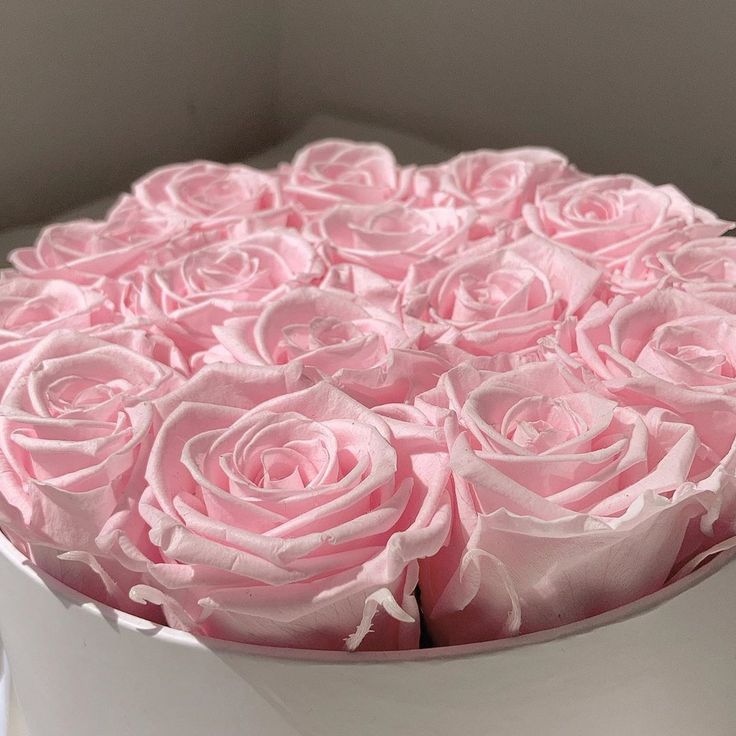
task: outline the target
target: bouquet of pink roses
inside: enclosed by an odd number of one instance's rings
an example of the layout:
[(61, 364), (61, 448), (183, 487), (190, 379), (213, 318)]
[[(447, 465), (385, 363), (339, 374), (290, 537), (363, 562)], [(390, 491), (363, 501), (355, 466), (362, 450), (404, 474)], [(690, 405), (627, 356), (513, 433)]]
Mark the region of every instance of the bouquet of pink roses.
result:
[(0, 281), (0, 524), (5, 534), (40, 567), (88, 596), (125, 611), (200, 635), (251, 643), (318, 649), (410, 649), (429, 642), (440, 645), (480, 641), (551, 628), (601, 613), (655, 591), (736, 541), (736, 239), (721, 236), (731, 227), (671, 186), (655, 186), (635, 177), (583, 175), (556, 152), (534, 148), (466, 153), (435, 167), (401, 167), (383, 146), (330, 140), (313, 144), (273, 172), (202, 162), (164, 167), (139, 180), (102, 221), (79, 221), (47, 227), (34, 246), (14, 251)]

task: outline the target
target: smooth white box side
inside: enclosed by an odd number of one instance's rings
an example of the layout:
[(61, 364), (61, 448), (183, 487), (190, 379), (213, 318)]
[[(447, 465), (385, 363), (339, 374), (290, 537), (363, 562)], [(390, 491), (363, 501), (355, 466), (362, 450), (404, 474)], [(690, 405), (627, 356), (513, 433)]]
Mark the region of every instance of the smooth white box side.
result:
[(196, 640), (192, 636), (125, 615), (89, 601), (34, 568), (5, 538), (0, 538), (0, 624), (21, 706), (32, 736), (245, 736), (369, 736), (385, 733), (406, 736), (538, 736), (690, 736), (694, 733), (732, 736), (736, 722), (736, 639), (733, 635), (733, 612), (736, 608), (736, 553), (725, 554), (669, 589), (581, 624), (512, 641), (411, 653), (362, 654), (298, 652)]

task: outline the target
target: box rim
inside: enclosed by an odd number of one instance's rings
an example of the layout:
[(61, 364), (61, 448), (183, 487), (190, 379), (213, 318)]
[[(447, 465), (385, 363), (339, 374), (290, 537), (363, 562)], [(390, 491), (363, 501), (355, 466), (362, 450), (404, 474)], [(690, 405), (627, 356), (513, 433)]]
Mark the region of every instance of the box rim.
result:
[(90, 615), (110, 621), (130, 631), (156, 637), (175, 646), (191, 648), (204, 648), (219, 653), (269, 659), (286, 660), (292, 663), (349, 664), (365, 664), (412, 663), (493, 655), (501, 652), (563, 639), (584, 634), (637, 617), (670, 602), (682, 593), (696, 586), (731, 563), (736, 564), (736, 548), (727, 549), (716, 554), (693, 571), (661, 589), (644, 597), (589, 618), (561, 626), (520, 636), (475, 643), (408, 650), (355, 652), (290, 648), (236, 642), (193, 634), (164, 625), (158, 624), (99, 602), (68, 586), (37, 566), (0, 531), (0, 554), (8, 560), (17, 572), (26, 576), (35, 584), (46, 587), (52, 595), (78, 606)]

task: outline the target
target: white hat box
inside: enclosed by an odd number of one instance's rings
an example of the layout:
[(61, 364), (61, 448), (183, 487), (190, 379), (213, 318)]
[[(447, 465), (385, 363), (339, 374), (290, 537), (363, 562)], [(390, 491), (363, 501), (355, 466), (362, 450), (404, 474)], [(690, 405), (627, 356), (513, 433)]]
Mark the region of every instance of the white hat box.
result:
[(736, 607), (736, 551), (721, 554), (693, 573), (650, 597), (580, 623), (511, 640), (408, 652), (364, 653), (325, 652), (275, 649), (202, 639), (113, 610), (81, 595), (37, 569), (0, 534), (0, 620), (17, 696), (31, 736), (445, 736), (688, 736), (694, 733), (729, 736), (736, 732), (736, 637), (733, 630)]

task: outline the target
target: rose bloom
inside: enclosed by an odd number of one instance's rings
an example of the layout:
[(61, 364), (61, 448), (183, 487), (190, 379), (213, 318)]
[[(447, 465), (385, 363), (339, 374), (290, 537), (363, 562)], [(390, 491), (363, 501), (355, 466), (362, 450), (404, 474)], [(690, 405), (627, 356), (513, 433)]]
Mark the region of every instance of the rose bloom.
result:
[(523, 218), (531, 231), (550, 238), (577, 251), (581, 256), (610, 269), (621, 268), (629, 256), (643, 246), (649, 238), (660, 236), (674, 230), (686, 230), (690, 239), (722, 235), (732, 224), (720, 220), (711, 212), (692, 203), (672, 185), (654, 186), (637, 177), (621, 175), (593, 177), (571, 182), (551, 182), (537, 189), (535, 203), (523, 206)]
[(600, 278), (600, 273), (564, 250), (537, 236), (528, 236), (510, 246), (502, 248), (480, 246), (450, 263), (424, 284), (415, 287), (407, 296), (406, 313), (433, 326), (428, 328), (438, 341), (451, 343), (474, 355), (489, 355), (522, 351), (533, 347), (538, 339), (553, 332), (559, 320), (575, 313), (590, 300)]
[(30, 349), (45, 335), (62, 328), (83, 330), (100, 325), (107, 325), (119, 319), (114, 315), (113, 306), (100, 291), (61, 280), (38, 280), (19, 277), (0, 281), (0, 390), (4, 389), (13, 373)]
[(433, 558), (423, 561), (420, 586), (428, 627), (436, 644), (452, 644), (481, 641), (551, 628), (593, 616), (656, 591), (665, 584), (679, 558), (687, 534), (703, 520), (707, 511), (718, 504), (718, 494), (706, 484), (715, 467), (693, 426), (661, 408), (638, 411), (608, 398), (554, 361), (526, 364), (502, 375), (462, 365), (445, 374), (437, 388), (417, 400), (417, 404), (437, 425), (444, 425), (450, 452), (456, 514), (450, 543)]
[[(414, 595), (418, 573), (418, 559), (434, 554), (444, 542), (449, 528), (449, 499), (445, 492), (446, 466), (436, 431), (375, 413), (326, 383), (271, 399), (273, 386), (262, 386), (259, 371), (240, 366), (210, 366), (192, 380), (194, 390), (183, 389), (178, 392), (153, 446), (147, 472), (148, 486), (139, 506), (163, 562), (149, 562), (127, 542), (119, 547), (127, 552), (131, 568), (145, 567), (146, 582), (132, 589), (133, 598), (162, 605), (169, 624), (201, 635), (259, 644), (318, 649), (401, 649), (419, 646), (419, 611)], [(119, 539), (127, 539), (123, 525), (117, 530)], [(199, 387), (218, 386), (203, 396)], [(264, 395), (267, 400), (251, 408)]]
[(337, 206), (310, 223), (308, 237), (318, 244), (330, 263), (349, 263), (365, 266), (381, 276), (399, 282), (403, 280), (410, 266), (418, 261), (431, 257), (451, 257), (467, 247), (469, 229), (476, 216), (472, 209), (439, 208), (417, 209), (396, 203), (376, 207), (356, 206)]
[(126, 281), (126, 291), (123, 297), (123, 312), (130, 317), (150, 319), (166, 334), (172, 337), (185, 353), (206, 349), (216, 343), (211, 329), (239, 312), (251, 313), (254, 304), (276, 299), (293, 287), (318, 281), (325, 268), (311, 245), (293, 231), (276, 229), (239, 238), (222, 240), (195, 250), (160, 268), (140, 270)]
[(724, 299), (729, 303), (736, 288), (736, 239), (729, 237), (718, 237), (688, 241), (682, 238), (672, 238), (656, 240), (640, 257), (637, 262), (613, 277), (613, 288), (615, 292), (633, 295), (643, 295), (655, 289), (672, 286), (702, 297), (712, 303)]
[(501, 151), (483, 150), (461, 154), (443, 164), (420, 167), (415, 172), (408, 201), (416, 206), (461, 208), (472, 207), (480, 214), (471, 229), (471, 237), (475, 239), (493, 234), (502, 223), (515, 220), (521, 216), (522, 206), (533, 201), (538, 185), (551, 180), (579, 178), (580, 174), (571, 168), (563, 155), (550, 149), (528, 147)]
[(180, 217), (190, 222), (202, 221), (235, 216), (260, 220), (265, 226), (285, 226), (289, 214), (288, 208), (284, 207), (278, 178), (271, 174), (242, 164), (226, 165), (203, 160), (161, 167), (141, 178), (133, 186), (133, 196), (146, 209)]
[(14, 250), (9, 256), (10, 263), (21, 273), (38, 278), (60, 278), (80, 284), (93, 284), (103, 277), (112, 278), (132, 272), (172, 238), (185, 232), (186, 224), (181, 218), (159, 212), (143, 210), (133, 198), (125, 195), (111, 211), (105, 221), (80, 220), (52, 225), (43, 230), (34, 246)]
[(736, 435), (736, 343), (736, 292), (731, 297), (732, 311), (710, 303), (677, 289), (655, 290), (632, 303), (620, 296), (608, 305), (600, 303), (593, 306), (577, 325), (575, 358), (603, 379), (607, 389), (631, 403), (644, 402), (670, 409), (686, 417), (708, 441), (718, 455), (724, 455)]
[(26, 544), (32, 560), (59, 579), (86, 594), (127, 611), (134, 609), (123, 583), (129, 577), (112, 562), (99, 558), (95, 538), (111, 515), (137, 499), (144, 489), (143, 473), (154, 436), (152, 400), (169, 392), (184, 381), (179, 372), (145, 354), (146, 340), (128, 328), (115, 335), (117, 343), (66, 330), (54, 332), (32, 348), (18, 368), (5, 391), (0, 408), (0, 459), (3, 507), (13, 509), (13, 518), (3, 526)]
[(302, 287), (255, 311), (252, 316), (236, 317), (213, 329), (221, 345), (202, 357), (203, 362), (219, 361), (238, 362), (248, 365), (284, 365), (296, 361), (305, 366), (318, 378), (327, 378), (347, 393), (369, 406), (385, 403), (409, 401), (417, 394), (435, 385), (438, 377), (447, 367), (445, 360), (433, 353), (418, 349), (422, 334), (421, 326), (403, 324), (397, 316), (341, 292)]
[(328, 139), (306, 146), (298, 152), (291, 163), (282, 167), (283, 188), (287, 201), (296, 205), (302, 213), (308, 217), (339, 204), (353, 204), (376, 205), (398, 199), (406, 187), (411, 171), (399, 167), (392, 152), (383, 145), (358, 143), (337, 139)]

